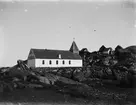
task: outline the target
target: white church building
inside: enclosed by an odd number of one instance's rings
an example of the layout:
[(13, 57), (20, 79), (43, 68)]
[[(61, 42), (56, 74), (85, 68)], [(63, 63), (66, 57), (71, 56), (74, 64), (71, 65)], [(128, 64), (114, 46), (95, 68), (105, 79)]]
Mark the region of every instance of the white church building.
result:
[(74, 40), (70, 48), (70, 50), (58, 50), (42, 49), (31, 49), (28, 56), (27, 63), (29, 67), (82, 67), (82, 59), (79, 54), (79, 50)]

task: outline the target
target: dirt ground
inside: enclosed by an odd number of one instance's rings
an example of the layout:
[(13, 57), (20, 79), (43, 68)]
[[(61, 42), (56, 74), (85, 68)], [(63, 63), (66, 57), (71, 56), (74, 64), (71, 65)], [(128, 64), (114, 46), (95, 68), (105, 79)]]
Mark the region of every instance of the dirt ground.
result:
[(77, 97), (73, 97), (69, 95), (60, 93), (58, 93), (55, 91), (48, 89), (24, 89), (22, 90), (18, 89), (16, 90), (15, 90), (11, 92), (0, 93), (0, 105), (38, 105), (36, 104), (41, 105), (135, 105), (134, 103), (130, 102), (123, 102), (121, 101), (115, 102), (108, 100), (104, 99), (106, 100), (94, 99), (96, 100), (89, 100)]

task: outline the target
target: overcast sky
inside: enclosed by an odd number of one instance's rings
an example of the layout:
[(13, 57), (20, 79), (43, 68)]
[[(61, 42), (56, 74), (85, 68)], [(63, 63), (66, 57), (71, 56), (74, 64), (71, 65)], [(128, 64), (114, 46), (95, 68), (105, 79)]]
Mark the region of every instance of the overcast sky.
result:
[(90, 51), (94, 51), (99, 49), (103, 45), (114, 48), (118, 45), (120, 45), (124, 48), (131, 45), (136, 45), (136, 27), (135, 22), (136, 24), (135, 17), (136, 19), (135, 10), (135, 3), (131, 0), (83, 0), (73, 0), (57, 0), (50, 0), (50, 2), (47, 0), (39, 0), (42, 2), (36, 2), (36, 0), (0, 0), (0, 66), (11, 66), (15, 65), (18, 59), (23, 59), (23, 60), (27, 59), (28, 54), (31, 48), (54, 49), (69, 50), (74, 37), (76, 42), (79, 49), (86, 48)]

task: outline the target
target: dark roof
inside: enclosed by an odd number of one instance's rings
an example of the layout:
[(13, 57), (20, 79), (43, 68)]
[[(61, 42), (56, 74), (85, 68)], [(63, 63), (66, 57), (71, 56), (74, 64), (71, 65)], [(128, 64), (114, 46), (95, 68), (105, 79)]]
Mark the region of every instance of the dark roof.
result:
[(44, 59), (58, 59), (58, 55), (61, 54), (61, 59), (81, 59), (80, 55), (79, 54), (75, 54), (69, 51), (61, 50), (57, 50), (43, 49), (31, 49), (33, 52), (35, 56), (35, 58)]
[(70, 48), (71, 53), (72, 52), (77, 51), (78, 53), (79, 50), (74, 40)]

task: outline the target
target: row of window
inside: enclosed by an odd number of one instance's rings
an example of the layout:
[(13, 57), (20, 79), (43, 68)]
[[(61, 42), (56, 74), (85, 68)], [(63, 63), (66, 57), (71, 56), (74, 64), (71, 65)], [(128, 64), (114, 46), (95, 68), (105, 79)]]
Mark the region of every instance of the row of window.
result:
[[(51, 59), (49, 62), (50, 66), (52, 63)], [(42, 64), (45, 64), (45, 61), (43, 59)], [(63, 59), (62, 64), (65, 64), (65, 61)], [(57, 66), (59, 62), (58, 63), (58, 59), (56, 62)], [(69, 64), (71, 64), (71, 61), (69, 61)]]

